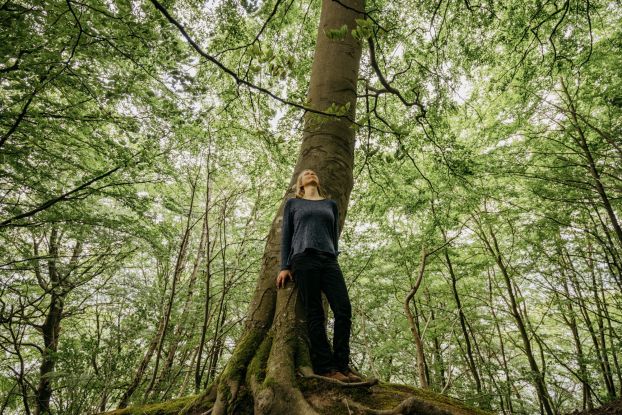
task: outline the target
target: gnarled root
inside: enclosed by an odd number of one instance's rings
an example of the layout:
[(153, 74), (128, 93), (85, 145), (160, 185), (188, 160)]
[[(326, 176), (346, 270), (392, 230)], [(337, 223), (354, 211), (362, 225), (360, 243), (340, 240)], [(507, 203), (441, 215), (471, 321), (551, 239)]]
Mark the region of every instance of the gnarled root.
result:
[[(202, 393), (195, 399), (183, 408), (178, 414), (181, 415), (195, 414), (200, 408), (204, 408), (215, 402), (217, 396), (217, 392), (218, 378), (216, 378), (215, 381), (210, 384), (206, 390)], [(210, 408), (209, 411), (205, 412), (206, 414), (212, 412), (212, 408)]]
[(251, 327), (243, 336), (238, 345), (234, 354), (229, 360), (225, 369), (217, 381), (217, 393), (214, 405), (212, 411), (212, 415), (224, 415), (232, 412), (232, 406), (235, 405), (240, 387), (246, 373), (247, 366), (256, 353), (256, 346), (265, 339), (266, 330), (261, 327)]
[(236, 379), (228, 379), (223, 382), (219, 382), (217, 398), (212, 409), (212, 415), (223, 415), (227, 413), (227, 407), (232, 406), (235, 402), (238, 395), (239, 388), (240, 382)]
[(259, 325), (253, 326), (245, 333), (221, 375), (202, 397), (201, 402), (207, 403), (209, 394), (209, 402), (214, 404), (205, 414), (220, 415), (238, 413), (241, 409), (250, 410), (250, 400), (245, 399), (247, 393), (251, 394), (254, 415), (277, 415), (284, 414), (317, 415), (329, 401), (339, 406), (341, 393), (337, 392), (329, 392), (319, 404), (312, 400), (308, 401), (299, 386), (296, 376), (297, 369), (304, 379), (318, 379), (323, 383), (341, 388), (368, 388), (379, 383), (377, 379), (354, 383), (346, 383), (314, 374), (311, 365), (306, 335), (306, 326), (299, 316), (304, 315), (297, 309), (301, 306), (298, 302), (297, 292), (293, 286), (288, 284), (286, 288), (278, 291), (277, 298), (276, 314), (269, 330), (265, 330)]
[(295, 374), (296, 358), (299, 354), (296, 348), (300, 347), (299, 334), (300, 321), (296, 319), (297, 292), (291, 285), (277, 294), (277, 307), (278, 313), (275, 317), (272, 329), (274, 334), (266, 366), (266, 377), (261, 385), (257, 384), (252, 386), (255, 403), (255, 414), (287, 414), (292, 413), (304, 415), (319, 415), (306, 400), (296, 383)]
[(319, 415), (306, 400), (299, 389), (280, 384), (271, 384), (263, 389), (255, 398), (254, 412), (256, 415), (273, 414), (289, 414), (312, 415)]
[(453, 415), (453, 413), (413, 396), (406, 399), (394, 408), (389, 410), (378, 410), (370, 408), (345, 398), (341, 401), (349, 408), (357, 409), (359, 414), (372, 415)]
[(358, 382), (344, 382), (334, 379), (318, 375), (314, 373), (307, 368), (301, 368), (299, 371), (301, 375), (305, 378), (314, 379), (318, 379), (323, 381), (329, 383), (341, 386), (346, 388), (359, 387), (371, 387), (378, 384), (378, 379), (373, 378), (366, 381)]

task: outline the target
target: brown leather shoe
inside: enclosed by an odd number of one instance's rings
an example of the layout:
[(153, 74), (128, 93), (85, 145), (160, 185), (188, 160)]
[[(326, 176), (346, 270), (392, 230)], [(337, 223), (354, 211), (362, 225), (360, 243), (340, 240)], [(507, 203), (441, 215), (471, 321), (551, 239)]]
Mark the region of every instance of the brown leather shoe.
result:
[(344, 374), (340, 372), (335, 370), (331, 370), (331, 371), (323, 373), (320, 373), (319, 376), (321, 376), (337, 380), (343, 382), (348, 383), (349, 381), (349, 377), (345, 376)]
[(363, 380), (362, 378), (353, 372), (349, 369), (346, 371), (341, 372), (348, 378), (349, 382), (353, 383), (362, 382)]

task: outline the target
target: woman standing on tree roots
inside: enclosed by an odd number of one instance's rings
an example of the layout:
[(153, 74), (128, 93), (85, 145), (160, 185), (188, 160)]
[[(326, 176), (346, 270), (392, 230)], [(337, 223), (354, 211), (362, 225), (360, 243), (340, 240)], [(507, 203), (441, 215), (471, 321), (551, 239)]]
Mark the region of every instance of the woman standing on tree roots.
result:
[[(319, 178), (313, 170), (306, 169), (298, 176), (296, 186), (296, 197), (287, 201), (283, 212), (281, 255), (281, 270), (276, 280), (277, 288), (283, 288), (288, 279), (295, 280), (305, 310), (311, 347), (310, 351), (314, 372), (319, 375), (345, 382), (359, 382), (363, 380), (349, 369), (349, 343), (351, 324), (351, 306), (343, 275), (338, 263), (339, 212), (337, 204), (334, 200), (326, 198), (320, 186)], [(324, 323), (325, 319), (321, 291), (326, 295), (335, 319), (334, 323), (333, 352), (330, 348)]]

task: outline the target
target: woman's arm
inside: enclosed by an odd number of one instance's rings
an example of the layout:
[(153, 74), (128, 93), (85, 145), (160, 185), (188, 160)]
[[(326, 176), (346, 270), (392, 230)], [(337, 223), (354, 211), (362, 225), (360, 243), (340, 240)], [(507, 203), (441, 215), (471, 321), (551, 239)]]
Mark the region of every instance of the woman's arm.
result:
[(339, 211), (338, 206), (336, 200), (333, 205), (334, 221), (334, 237), (333, 242), (336, 256), (340, 255), (339, 254), (338, 248), (339, 230)]
[(281, 235), (281, 270), (290, 269), (290, 264), (288, 263), (288, 259), (291, 248), (292, 239), (293, 233), (293, 221), (291, 209), (291, 200), (293, 199), (288, 199), (285, 205), (283, 215)]
[(289, 255), (291, 248), (293, 233), (293, 216), (291, 206), (291, 198), (286, 203), (284, 208), (282, 221), (281, 238), (281, 270), (277, 276), (276, 283), (277, 288), (285, 288), (288, 279), (293, 280), (293, 276), (290, 270), (290, 264), (288, 263)]

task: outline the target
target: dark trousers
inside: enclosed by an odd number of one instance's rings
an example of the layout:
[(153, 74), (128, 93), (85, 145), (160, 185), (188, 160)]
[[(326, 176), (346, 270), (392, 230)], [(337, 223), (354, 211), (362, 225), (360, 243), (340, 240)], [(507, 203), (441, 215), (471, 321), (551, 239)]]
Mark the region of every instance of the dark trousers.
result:
[[(350, 351), (349, 342), (351, 327), (351, 306), (343, 275), (336, 258), (331, 254), (309, 249), (293, 256), (291, 262), (291, 270), (303, 305), (305, 309), (311, 348), (310, 352), (314, 371), (318, 373), (324, 373), (333, 369), (344, 371), (348, 369)], [(330, 348), (324, 323), (325, 317), (321, 295), (321, 291), (325, 294), (334, 315), (334, 325), (333, 350)]]

